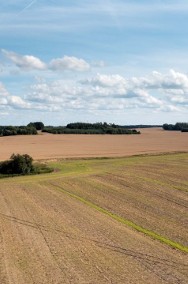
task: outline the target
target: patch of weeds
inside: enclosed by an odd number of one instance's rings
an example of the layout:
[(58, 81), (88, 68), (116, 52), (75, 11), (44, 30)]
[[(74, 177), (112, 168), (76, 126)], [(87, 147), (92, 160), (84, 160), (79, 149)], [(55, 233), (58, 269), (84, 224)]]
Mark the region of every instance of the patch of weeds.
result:
[(35, 163), (34, 166), (34, 170), (33, 174), (39, 174), (50, 173), (54, 172), (54, 169), (53, 168), (48, 166), (47, 164), (39, 163)]

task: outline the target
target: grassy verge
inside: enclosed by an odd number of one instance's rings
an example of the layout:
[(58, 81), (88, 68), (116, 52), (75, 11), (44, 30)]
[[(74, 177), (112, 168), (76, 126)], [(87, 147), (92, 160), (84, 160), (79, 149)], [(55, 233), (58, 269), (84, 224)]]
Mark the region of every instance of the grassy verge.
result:
[(177, 161), (181, 161), (187, 166), (188, 153), (166, 153), (164, 154), (148, 154), (136, 155), (124, 157), (109, 157), (77, 158), (73, 158), (61, 159), (53, 161), (48, 162), (49, 166), (59, 169), (63, 173), (85, 172), (89, 171), (102, 170), (106, 171), (106, 167), (113, 169), (117, 169), (121, 167), (127, 167), (136, 165), (149, 164), (158, 163), (156, 162), (170, 164)]

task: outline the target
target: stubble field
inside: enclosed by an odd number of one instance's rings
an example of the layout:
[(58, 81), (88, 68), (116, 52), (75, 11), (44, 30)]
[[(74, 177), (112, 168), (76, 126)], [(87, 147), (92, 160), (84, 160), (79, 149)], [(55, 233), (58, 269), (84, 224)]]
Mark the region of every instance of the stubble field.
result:
[(18, 136), (0, 137), (0, 160), (8, 159), (12, 153), (29, 154), (35, 159), (53, 159), (57, 158), (94, 157), (116, 157), (129, 156), (137, 154), (152, 153), (173, 152), (184, 151), (188, 152), (188, 133), (183, 133), (176, 131), (165, 131), (160, 128), (153, 128), (148, 129), (141, 129), (141, 135), (61, 135), (45, 134), (30, 136)]
[(109, 283), (160, 284), (164, 283), (175, 284), (188, 284), (188, 230), (187, 226), (188, 190), (188, 154), (182, 153), (174, 154), (107, 159), (102, 158), (96, 159), (58, 160), (50, 163), (55, 169), (54, 173), (43, 175), (1, 179), (0, 184), (0, 283), (5, 284), (12, 283), (16, 284), (83, 283)]

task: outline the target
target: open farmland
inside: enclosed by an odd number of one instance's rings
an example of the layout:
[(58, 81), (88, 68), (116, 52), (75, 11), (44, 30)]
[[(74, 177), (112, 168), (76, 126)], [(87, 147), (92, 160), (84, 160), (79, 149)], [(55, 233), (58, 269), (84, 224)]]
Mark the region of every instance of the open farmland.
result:
[(176, 154), (106, 159), (91, 159), (63, 160), (49, 163), (56, 169), (54, 173), (43, 175), (1, 179), (0, 184), (0, 284), (61, 283), (112, 283), (159, 284), (163, 283), (176, 284), (188, 284), (188, 230), (187, 226), (188, 190), (188, 154)]
[(51, 159), (65, 157), (65, 158), (84, 157), (113, 157), (149, 153), (154, 153), (184, 151), (188, 151), (188, 133), (183, 133), (176, 131), (165, 131), (160, 128), (155, 128), (151, 129), (141, 129), (141, 135), (60, 135), (46, 134), (30, 136), (18, 136), (0, 137), (0, 160), (8, 159), (12, 153), (29, 154), (35, 159)]

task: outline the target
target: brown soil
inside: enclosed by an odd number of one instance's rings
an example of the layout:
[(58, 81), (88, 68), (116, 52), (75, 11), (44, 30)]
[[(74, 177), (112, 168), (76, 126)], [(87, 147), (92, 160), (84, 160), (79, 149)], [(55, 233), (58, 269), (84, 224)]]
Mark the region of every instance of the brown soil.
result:
[[(94, 284), (98, 283), (103, 284), (111, 283), (116, 284), (188, 284), (188, 261), (187, 254), (171, 247), (137, 231), (88, 205), (72, 196), (68, 195), (66, 191), (91, 202), (107, 210), (170, 239), (185, 245), (187, 244), (187, 229), (186, 224), (188, 180), (187, 176), (188, 164), (188, 154), (183, 154), (173, 155), (136, 157), (120, 159), (89, 160), (82, 160), (82, 164), (89, 164), (90, 172), (84, 171), (76, 176), (61, 172), (47, 175), (9, 178), (0, 180), (0, 284)], [(65, 165), (76, 161), (63, 161)], [(94, 171), (97, 166), (97, 173)]]
[(153, 129), (141, 129), (142, 135), (58, 135), (46, 134), (35, 136), (18, 136), (0, 137), (0, 160), (8, 159), (12, 153), (30, 154), (35, 159), (51, 159), (58, 158), (87, 157), (109, 157), (133, 155), (137, 154), (169, 152), (184, 151), (188, 151), (188, 133), (164, 131), (159, 128)]
[(94, 283), (107, 283), (122, 284), (127, 283), (138, 284), (161, 284), (165, 283), (174, 284), (178, 283), (187, 284), (187, 268), (186, 255), (174, 250), (130, 229), (125, 226), (73, 199), (42, 184), (33, 184), (18, 186), (11, 184), (11, 183), (0, 190), (0, 206), (1, 210), (0, 217), (0, 284), (35, 284)]

